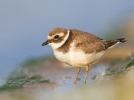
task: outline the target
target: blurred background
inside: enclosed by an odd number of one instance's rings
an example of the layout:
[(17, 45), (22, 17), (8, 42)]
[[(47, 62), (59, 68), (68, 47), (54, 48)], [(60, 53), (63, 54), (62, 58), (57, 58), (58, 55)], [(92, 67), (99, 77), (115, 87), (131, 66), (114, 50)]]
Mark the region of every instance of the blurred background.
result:
[[(113, 1), (107, 0), (78, 0), (80, 1), (74, 0), (48, 0), (19, 0), (1, 0), (0, 3), (0, 84), (6, 78), (10, 76), (14, 71), (22, 66), (36, 66), (34, 70), (31, 75), (37, 74), (41, 74), (51, 80), (49, 74), (54, 73), (50, 70), (60, 69), (59, 67), (55, 68), (55, 66), (66, 66), (61, 63), (54, 58), (53, 52), (50, 46), (41, 47), (41, 44), (47, 40), (47, 36), (50, 30), (56, 27), (61, 27), (69, 29), (77, 29), (89, 32), (104, 39), (115, 39), (124, 37), (129, 41), (125, 43), (120, 45), (119, 45), (112, 49), (107, 52), (104, 57), (100, 62), (103, 64), (110, 61), (111, 62), (118, 59), (123, 60), (134, 54), (134, 0), (111, 0)], [(73, 72), (77, 70), (72, 68), (73, 69), (65, 69), (71, 71), (74, 77)], [(23, 70), (23, 73), (29, 73), (29, 70)], [(37, 71), (38, 65), (40, 65), (40, 71)], [(54, 69), (49, 69), (48, 67), (54, 67)], [(58, 79), (62, 78), (59, 74)], [(54, 72), (56, 76), (58, 72)], [(48, 66), (47, 69), (45, 69), (45, 66)], [(46, 73), (42, 70), (47, 70)], [(66, 70), (64, 69), (61, 68), (61, 70)], [(95, 71), (90, 72), (94, 73)], [(94, 65), (97, 66), (99, 65)], [(68, 72), (67, 73), (68, 76)]]

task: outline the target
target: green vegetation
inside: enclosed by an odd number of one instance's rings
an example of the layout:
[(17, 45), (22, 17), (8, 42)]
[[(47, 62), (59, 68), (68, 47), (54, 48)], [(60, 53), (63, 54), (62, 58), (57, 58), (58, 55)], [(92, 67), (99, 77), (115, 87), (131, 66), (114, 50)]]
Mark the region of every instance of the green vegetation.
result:
[(105, 75), (108, 76), (119, 73), (134, 65), (134, 59), (130, 61), (127, 65), (120, 68), (118, 68), (107, 71)]
[(7, 91), (12, 90), (13, 90), (21, 88), (24, 88), (25, 86), (31, 84), (29, 85), (36, 84), (47, 83), (50, 81), (43, 78), (39, 75), (35, 75), (31, 76), (30, 73), (33, 73), (39, 70), (41, 64), (44, 63), (45, 63), (46, 59), (47, 58), (38, 58), (40, 59), (36, 58), (31, 58), (33, 59), (30, 59), (22, 64), (21, 67), (17, 67), (9, 76), (9, 77), (4, 85), (3, 84), (0, 88), (1, 93), (3, 91), (9, 90)]
[(0, 87), (0, 91), (8, 90), (12, 90), (22, 88), (26, 86), (24, 85), (33, 84), (42, 83), (46, 83), (47, 82), (48, 84), (49, 80), (46, 80), (42, 78), (42, 77), (38, 75), (35, 75), (31, 77), (23, 76), (23, 77), (9, 78), (6, 83), (2, 86)]

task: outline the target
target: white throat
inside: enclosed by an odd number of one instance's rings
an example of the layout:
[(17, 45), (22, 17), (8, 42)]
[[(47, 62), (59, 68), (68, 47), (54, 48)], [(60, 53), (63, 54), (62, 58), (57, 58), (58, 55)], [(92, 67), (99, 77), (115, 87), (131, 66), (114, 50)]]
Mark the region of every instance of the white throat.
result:
[(70, 34), (70, 32), (71, 31), (67, 30), (67, 34), (63, 40), (64, 41), (62, 41), (59, 43), (49, 43), (49, 44), (52, 48), (54, 50), (60, 47), (65, 43), (68, 38)]

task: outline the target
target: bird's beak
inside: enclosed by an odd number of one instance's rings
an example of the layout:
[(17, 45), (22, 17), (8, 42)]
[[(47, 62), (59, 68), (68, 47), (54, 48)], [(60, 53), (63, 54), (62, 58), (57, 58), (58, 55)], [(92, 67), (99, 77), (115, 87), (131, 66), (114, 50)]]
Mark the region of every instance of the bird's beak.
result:
[(48, 45), (49, 43), (48, 39), (46, 42), (42, 43), (42, 46)]

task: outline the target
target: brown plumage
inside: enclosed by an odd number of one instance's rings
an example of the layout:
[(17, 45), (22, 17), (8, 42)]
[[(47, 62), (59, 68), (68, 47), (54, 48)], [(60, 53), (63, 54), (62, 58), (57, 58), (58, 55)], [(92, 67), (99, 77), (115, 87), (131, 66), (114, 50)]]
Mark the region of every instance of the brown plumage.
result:
[(67, 40), (62, 46), (57, 49), (58, 50), (63, 52), (66, 53), (69, 51), (71, 44), (72, 43), (74, 42), (75, 45), (74, 46), (76, 51), (82, 50), (83, 51), (86, 53), (91, 53), (95, 51), (98, 52), (106, 49), (105, 46), (105, 45), (102, 40), (102, 39), (99, 38), (89, 33), (78, 30), (72, 29), (71, 28), (69, 38)]
[(73, 41), (75, 45), (74, 46), (76, 51), (82, 50), (83, 51), (86, 53), (99, 52), (105, 50), (114, 45), (118, 42), (123, 42), (121, 43), (125, 42), (125, 39), (123, 38), (115, 40), (106, 40), (108, 41), (99, 38), (95, 36), (94, 35), (87, 32), (84, 32), (79, 30), (71, 29), (70, 32), (69, 38), (67, 40), (62, 46), (57, 49), (58, 51), (62, 51), (63, 53), (67, 53), (69, 50), (72, 42), (73, 44)]
[(49, 33), (49, 36), (52, 36), (56, 34), (57, 33), (61, 33), (62, 31), (65, 35), (67, 33), (67, 29), (63, 28), (56, 28), (52, 29)]

